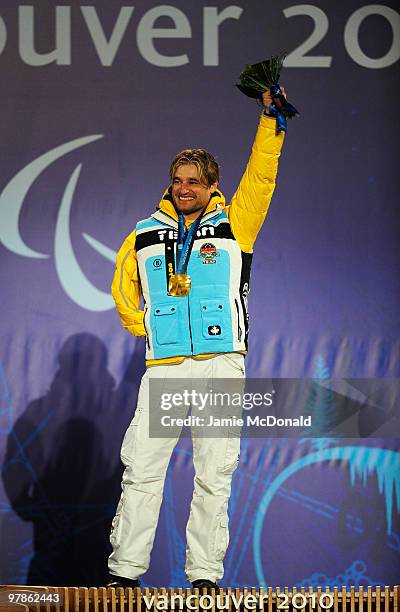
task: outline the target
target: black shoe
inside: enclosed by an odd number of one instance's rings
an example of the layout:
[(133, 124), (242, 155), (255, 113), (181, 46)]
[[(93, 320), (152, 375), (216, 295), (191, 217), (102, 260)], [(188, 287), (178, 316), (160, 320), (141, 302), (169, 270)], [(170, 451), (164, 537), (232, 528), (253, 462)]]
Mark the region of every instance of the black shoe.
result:
[(111, 574), (109, 574), (109, 580), (106, 585), (106, 588), (135, 588), (141, 586), (139, 579), (132, 579)]
[(196, 588), (201, 589), (205, 588), (208, 590), (206, 591), (213, 589), (218, 589), (218, 584), (207, 579), (200, 579), (192, 582), (192, 589)]

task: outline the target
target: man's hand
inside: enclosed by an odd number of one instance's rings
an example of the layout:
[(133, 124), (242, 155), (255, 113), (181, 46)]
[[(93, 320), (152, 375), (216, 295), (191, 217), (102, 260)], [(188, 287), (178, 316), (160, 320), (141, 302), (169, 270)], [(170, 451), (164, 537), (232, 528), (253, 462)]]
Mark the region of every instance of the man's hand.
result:
[[(270, 90), (268, 88), (262, 95), (262, 99), (263, 103), (267, 110), (268, 112), (269, 107), (273, 100), (270, 94)], [(283, 95), (287, 100), (287, 95), (283, 86), (280, 86)]]

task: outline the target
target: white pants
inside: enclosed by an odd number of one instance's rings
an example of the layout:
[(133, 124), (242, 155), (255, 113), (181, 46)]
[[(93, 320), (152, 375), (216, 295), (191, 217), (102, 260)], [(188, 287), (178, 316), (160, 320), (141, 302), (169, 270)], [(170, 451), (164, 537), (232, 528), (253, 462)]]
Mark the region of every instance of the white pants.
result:
[[(162, 500), (165, 476), (171, 455), (179, 437), (149, 438), (149, 379), (190, 378), (214, 379), (223, 378), (244, 378), (244, 356), (237, 353), (228, 353), (204, 360), (185, 359), (183, 363), (177, 365), (155, 366), (148, 368), (141, 381), (135, 415), (125, 435), (121, 450), (121, 458), (125, 466), (122, 482), (122, 493), (112, 525), (110, 540), (114, 550), (109, 558), (109, 569), (112, 574), (134, 579), (147, 572)], [(186, 530), (187, 545), (185, 574), (190, 582), (200, 579), (219, 580), (223, 575), (223, 561), (229, 541), (227, 507), (230, 494), (232, 475), (238, 464), (241, 440), (236, 436), (222, 438), (193, 437), (193, 459), (195, 471), (194, 489), (189, 519)]]

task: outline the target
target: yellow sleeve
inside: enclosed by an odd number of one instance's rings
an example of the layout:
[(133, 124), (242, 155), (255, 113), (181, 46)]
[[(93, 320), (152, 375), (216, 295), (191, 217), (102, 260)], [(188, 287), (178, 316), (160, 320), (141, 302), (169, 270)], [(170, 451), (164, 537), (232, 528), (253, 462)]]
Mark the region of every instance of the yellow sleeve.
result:
[(251, 253), (257, 236), (265, 219), (275, 187), (278, 161), (284, 138), (284, 133), (276, 134), (276, 119), (262, 115), (253, 145), (251, 155), (244, 174), (230, 204), (226, 210), (233, 233), (243, 252)]
[(117, 310), (121, 320), (122, 326), (135, 336), (145, 336), (146, 334), (143, 322), (144, 312), (139, 309), (140, 303), (140, 283), (135, 245), (136, 232), (134, 230), (125, 240), (117, 255), (116, 266), (111, 288), (111, 292), (115, 302)]

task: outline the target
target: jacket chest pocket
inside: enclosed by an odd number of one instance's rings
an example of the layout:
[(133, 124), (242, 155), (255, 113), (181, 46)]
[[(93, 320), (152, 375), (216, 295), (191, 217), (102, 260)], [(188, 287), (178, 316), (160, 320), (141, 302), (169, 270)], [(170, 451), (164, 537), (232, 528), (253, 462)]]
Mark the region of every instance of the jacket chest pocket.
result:
[(172, 344), (179, 344), (178, 309), (176, 305), (170, 303), (168, 304), (159, 304), (154, 306), (153, 314), (154, 316), (157, 344), (161, 345)]
[(206, 300), (200, 300), (200, 305), (203, 337), (209, 339), (224, 339), (226, 335), (229, 324), (230, 326), (229, 305), (224, 297), (220, 299)]

